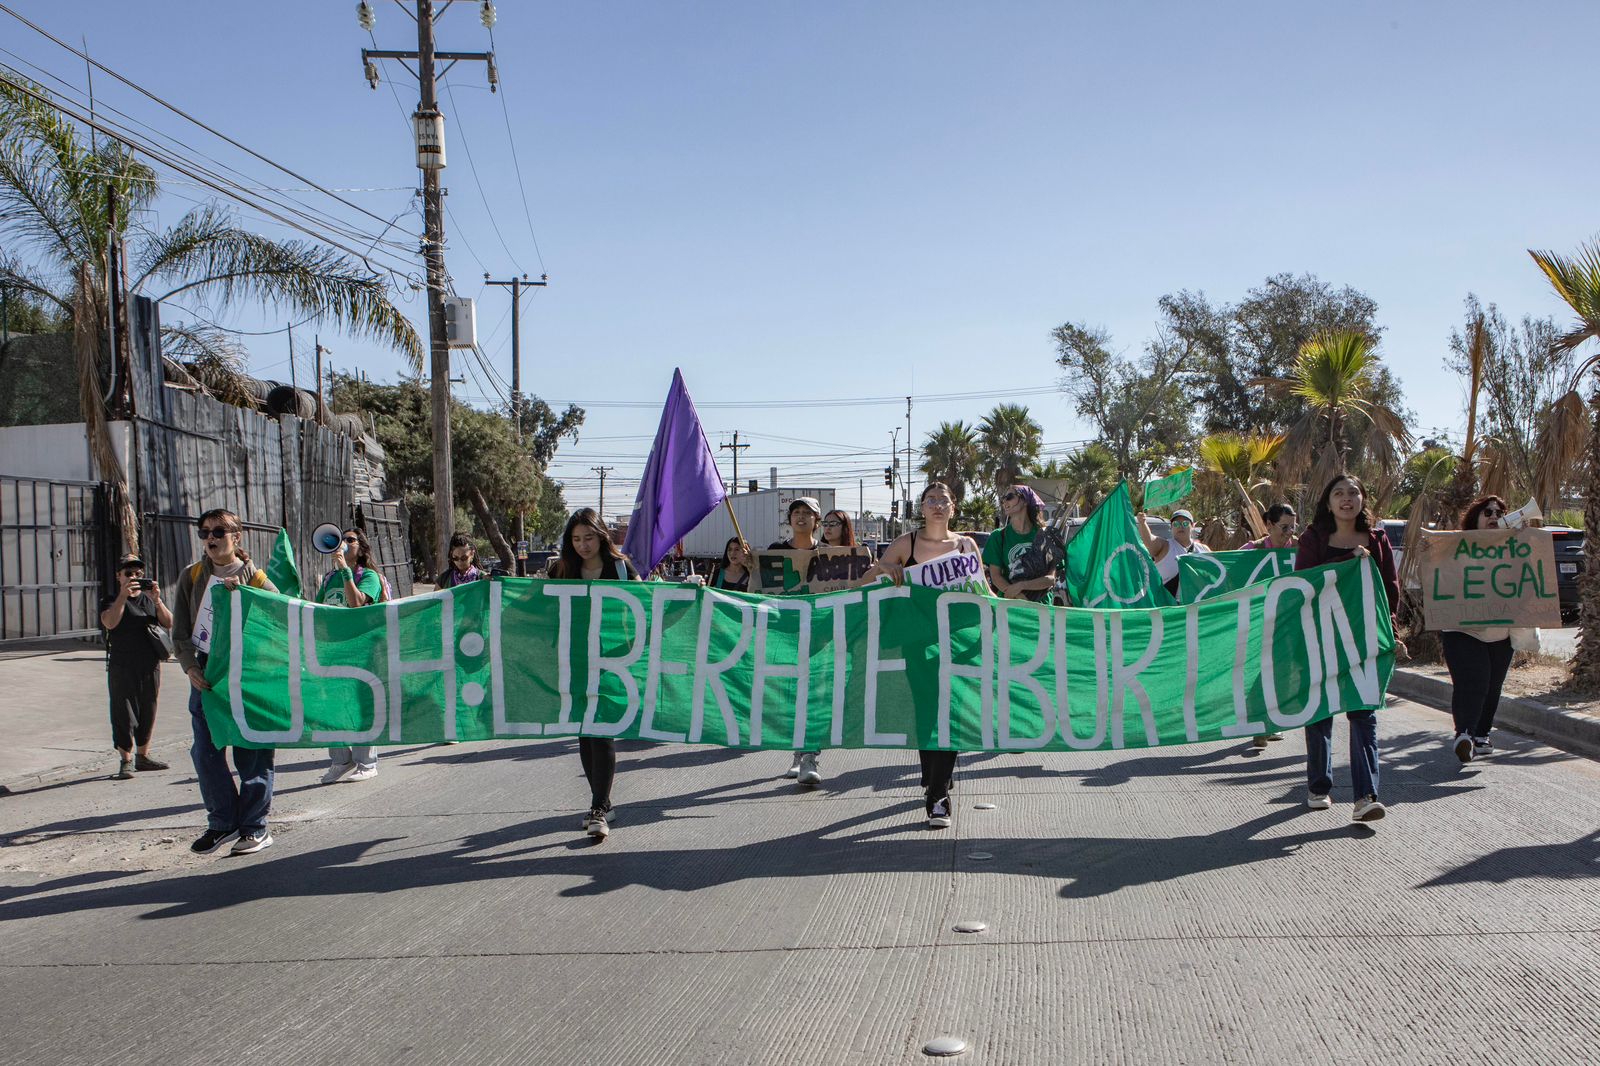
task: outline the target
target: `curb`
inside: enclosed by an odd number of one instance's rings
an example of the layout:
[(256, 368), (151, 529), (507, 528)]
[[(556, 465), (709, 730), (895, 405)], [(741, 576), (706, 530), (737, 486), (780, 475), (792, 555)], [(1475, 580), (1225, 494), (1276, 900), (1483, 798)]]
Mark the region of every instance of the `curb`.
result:
[[(1510, 729), (1571, 753), (1592, 759), (1600, 759), (1600, 718), (1548, 705), (1526, 698), (1502, 697), (1495, 721), (1496, 726)], [(1453, 685), (1447, 680), (1404, 668), (1395, 668), (1389, 687), (1391, 692), (1410, 700), (1449, 713)]]

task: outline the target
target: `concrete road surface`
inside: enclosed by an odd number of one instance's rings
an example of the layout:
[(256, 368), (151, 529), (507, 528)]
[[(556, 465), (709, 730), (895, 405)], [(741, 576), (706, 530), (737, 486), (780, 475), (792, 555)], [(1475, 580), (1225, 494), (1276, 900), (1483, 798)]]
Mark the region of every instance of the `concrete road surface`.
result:
[[(1299, 734), (1250, 759), (1234, 744), (1101, 754), (964, 757), (952, 830), (925, 830), (910, 755), (870, 751), (824, 753), (825, 785), (807, 794), (781, 778), (787, 754), (626, 744), (620, 758), (615, 833), (596, 847), (577, 833), (586, 793), (571, 741), (406, 748), (387, 753), (373, 782), (318, 787), (319, 752), (281, 751), (274, 848), (252, 858), (192, 857), (185, 847), (201, 824), (191, 775), (179, 769), (121, 784), (80, 776), (0, 799), (1, 1063), (337, 1064), (916, 1063), (936, 1036), (967, 1041), (960, 1063), (1591, 1063), (1600, 1045), (1600, 766), (1509, 735), (1494, 759), (1461, 768), (1444, 748), (1445, 715), (1399, 703), (1382, 713), (1383, 787), (1392, 814), (1372, 830), (1350, 826), (1348, 776), (1341, 759), (1334, 810), (1307, 811)], [(987, 923), (977, 934), (954, 931), (963, 919)]]

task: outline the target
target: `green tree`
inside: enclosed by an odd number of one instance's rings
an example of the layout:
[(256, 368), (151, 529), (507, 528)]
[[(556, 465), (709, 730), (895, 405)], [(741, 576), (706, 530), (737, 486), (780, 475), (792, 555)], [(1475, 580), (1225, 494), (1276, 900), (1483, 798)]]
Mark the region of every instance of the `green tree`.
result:
[(980, 476), (980, 443), (977, 433), (962, 421), (943, 422), (926, 438), (921, 447), (922, 460), (920, 468), (930, 479), (946, 483), (956, 499), (965, 502), (968, 495), (968, 489)]
[(1061, 476), (1065, 482), (1066, 496), (1078, 505), (1084, 514), (1091, 512), (1116, 486), (1119, 478), (1116, 457), (1103, 444), (1091, 443), (1063, 460)]
[[(1547, 449), (1540, 454), (1553, 469), (1550, 479), (1558, 485), (1563, 478), (1562, 470), (1574, 471), (1587, 464), (1587, 482), (1584, 495), (1585, 567), (1580, 579), (1580, 642), (1572, 663), (1572, 683), (1585, 691), (1600, 690), (1600, 535), (1600, 396), (1600, 352), (1591, 351), (1576, 365), (1571, 379), (1572, 387), (1555, 405), (1546, 437)], [(1583, 245), (1575, 255), (1565, 256), (1548, 251), (1530, 251), (1530, 255), (1576, 318), (1565, 331), (1554, 339), (1553, 349), (1574, 353), (1600, 339), (1600, 240)], [(1588, 418), (1584, 420), (1581, 390), (1586, 383), (1590, 389)]]
[(1377, 400), (1379, 362), (1369, 335), (1337, 331), (1317, 335), (1305, 343), (1287, 378), (1262, 382), (1271, 388), (1300, 402), (1302, 414), (1287, 428), (1278, 467), (1286, 482), (1297, 481), (1307, 470), (1312, 471), (1309, 484), (1317, 490), (1338, 469), (1351, 469), (1353, 459), (1364, 450), (1385, 475), (1398, 466), (1400, 454), (1411, 442), (1404, 415)]
[(997, 489), (1014, 483), (1021, 473), (1037, 459), (1042, 445), (1043, 428), (1031, 417), (1027, 406), (1015, 404), (999, 404), (978, 424), (977, 433), (981, 448), (983, 469)]
[(1190, 352), (1190, 344), (1164, 332), (1151, 343), (1139, 363), (1111, 354), (1109, 334), (1082, 324), (1066, 323), (1052, 332), (1057, 348), (1057, 364), (1065, 373), (1061, 388), (1075, 403), (1076, 410), (1097, 428), (1098, 442), (1112, 454), (1119, 477), (1132, 482), (1142, 481), (1152, 471), (1186, 452), (1192, 441), (1188, 402), (1176, 373)]

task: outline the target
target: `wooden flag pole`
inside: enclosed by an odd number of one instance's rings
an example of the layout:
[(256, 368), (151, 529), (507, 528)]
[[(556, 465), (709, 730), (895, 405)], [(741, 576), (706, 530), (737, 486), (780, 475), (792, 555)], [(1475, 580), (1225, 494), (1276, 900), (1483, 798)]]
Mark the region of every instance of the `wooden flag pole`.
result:
[(737, 517), (732, 508), (730, 496), (725, 495), (723, 501), (725, 505), (737, 537), (741, 544), (744, 544), (748, 551), (750, 546), (745, 542)]

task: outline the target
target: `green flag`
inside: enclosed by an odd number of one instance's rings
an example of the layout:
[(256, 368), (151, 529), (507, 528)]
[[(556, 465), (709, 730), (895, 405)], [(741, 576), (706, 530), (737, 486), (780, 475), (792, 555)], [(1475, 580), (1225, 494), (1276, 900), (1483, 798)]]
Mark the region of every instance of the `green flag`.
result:
[(1296, 549), (1243, 550), (1186, 554), (1178, 558), (1180, 573), (1179, 603), (1191, 603), (1224, 595), (1260, 581), (1293, 573)]
[(1068, 589), (1075, 606), (1098, 608), (1147, 608), (1173, 605), (1175, 601), (1164, 585), (1155, 565), (1140, 536), (1130, 501), (1127, 483), (1123, 481), (1096, 509), (1067, 545), (1066, 556)]
[(1174, 505), (1193, 491), (1193, 468), (1184, 468), (1165, 477), (1146, 482), (1144, 488), (1144, 507), (1146, 511)]
[(285, 529), (280, 529), (270, 558), (265, 568), (267, 576), (278, 590), (289, 597), (300, 598), (304, 595), (290, 537)]

